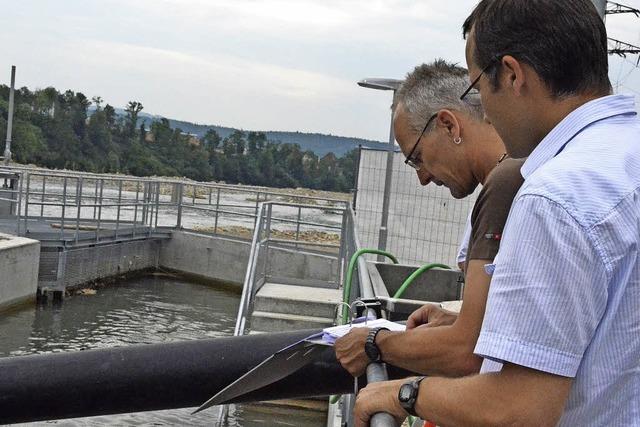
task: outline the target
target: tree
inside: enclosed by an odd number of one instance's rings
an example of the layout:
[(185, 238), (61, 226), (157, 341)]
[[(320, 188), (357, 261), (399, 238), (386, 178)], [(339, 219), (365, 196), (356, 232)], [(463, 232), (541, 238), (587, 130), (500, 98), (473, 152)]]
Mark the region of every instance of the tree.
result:
[(125, 109), (126, 115), (126, 124), (129, 138), (130, 137), (134, 136), (137, 125), (137, 121), (139, 113), (143, 110), (143, 106), (140, 102), (134, 101), (130, 101)]
[[(42, 166), (101, 172), (121, 172), (144, 176), (149, 175), (185, 176), (198, 180), (220, 179), (228, 182), (279, 187), (304, 187), (341, 191), (348, 191), (353, 185), (357, 154), (355, 150), (340, 159), (331, 153), (320, 159), (311, 151), (302, 152), (299, 145), (267, 140), (265, 132), (244, 132), (237, 129), (222, 141), (215, 129), (210, 128), (204, 136), (202, 145), (192, 144), (189, 134), (173, 128), (168, 119), (152, 120), (148, 127), (139, 118), (143, 107), (140, 102), (132, 101), (127, 104), (124, 115), (119, 115), (111, 105), (105, 104), (101, 97), (95, 95), (90, 102), (84, 94), (68, 90), (62, 93), (51, 87), (33, 92), (24, 87), (16, 91), (16, 109), (14, 119), (14, 158), (20, 162), (35, 163)], [(0, 135), (6, 133), (9, 87), (0, 84)], [(89, 116), (88, 109), (92, 102), (96, 110)], [(187, 127), (188, 132), (194, 132), (191, 127)]]
[(219, 145), (221, 141), (221, 139), (219, 135), (216, 131), (215, 129), (211, 128), (209, 129), (208, 129), (204, 137), (204, 141), (206, 146), (209, 150), (211, 152), (218, 148)]

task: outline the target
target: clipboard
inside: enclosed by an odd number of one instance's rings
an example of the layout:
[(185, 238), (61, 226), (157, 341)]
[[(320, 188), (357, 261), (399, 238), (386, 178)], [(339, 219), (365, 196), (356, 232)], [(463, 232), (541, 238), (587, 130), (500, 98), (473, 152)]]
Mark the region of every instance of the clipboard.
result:
[[(318, 333), (290, 345), (278, 351), (250, 370), (209, 399), (193, 412), (192, 415), (212, 406), (224, 404), (233, 399), (273, 383), (284, 378), (315, 360), (327, 350), (332, 349), (336, 338), (344, 335), (353, 327), (384, 326), (391, 330), (404, 330), (405, 326), (382, 319), (373, 320), (367, 316), (354, 319), (347, 325), (336, 326), (324, 329)], [(338, 308), (343, 304), (353, 308), (344, 302), (335, 307)]]
[(318, 358), (321, 354), (332, 346), (322, 341), (322, 332), (321, 332), (282, 349), (270, 356), (212, 397), (191, 414), (194, 414), (210, 407), (223, 404), (234, 398), (266, 386), (284, 378)]

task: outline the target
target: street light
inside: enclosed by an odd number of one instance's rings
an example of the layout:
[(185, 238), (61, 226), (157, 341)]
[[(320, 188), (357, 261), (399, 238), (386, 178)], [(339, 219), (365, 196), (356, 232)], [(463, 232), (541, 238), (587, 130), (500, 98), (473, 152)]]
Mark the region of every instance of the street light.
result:
[[(393, 113), (392, 111), (389, 138), (389, 142), (387, 154), (387, 159), (384, 190), (381, 222), (379, 230), (378, 249), (386, 251), (388, 231), (388, 215), (390, 200), (390, 193), (392, 181), (393, 159), (395, 148), (395, 138), (393, 130)], [(403, 82), (402, 80), (383, 78), (374, 78), (370, 79), (364, 79), (358, 82), (358, 85), (362, 87), (380, 90), (392, 90), (395, 98), (395, 93)], [(378, 261), (383, 261), (383, 257), (378, 255)]]

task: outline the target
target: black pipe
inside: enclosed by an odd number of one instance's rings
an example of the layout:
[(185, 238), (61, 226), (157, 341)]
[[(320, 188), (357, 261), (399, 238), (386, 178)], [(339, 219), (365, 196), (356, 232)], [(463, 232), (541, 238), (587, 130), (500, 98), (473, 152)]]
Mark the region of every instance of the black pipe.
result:
[[(264, 334), (161, 344), (143, 345), (62, 353), (4, 358), (0, 359), (0, 423), (24, 422), (177, 408), (196, 407), (276, 351), (315, 332), (308, 330), (273, 334)], [(349, 393), (353, 391), (353, 379), (337, 362), (332, 349), (328, 348), (321, 358), (281, 381), (241, 397), (237, 401), (258, 401)]]

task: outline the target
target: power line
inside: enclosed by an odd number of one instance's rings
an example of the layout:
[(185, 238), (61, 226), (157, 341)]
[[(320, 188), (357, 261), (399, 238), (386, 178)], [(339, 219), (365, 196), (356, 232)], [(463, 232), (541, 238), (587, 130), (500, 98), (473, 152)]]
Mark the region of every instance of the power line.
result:
[(607, 6), (605, 13), (606, 15), (615, 14), (622, 14), (633, 13), (636, 17), (640, 17), (640, 10), (632, 7), (620, 4), (615, 2), (607, 1)]
[(608, 38), (609, 42), (612, 42), (612, 47), (608, 50), (609, 54), (614, 54), (626, 58), (626, 55), (631, 54), (639, 55), (636, 63), (636, 67), (640, 65), (640, 47), (612, 38)]

